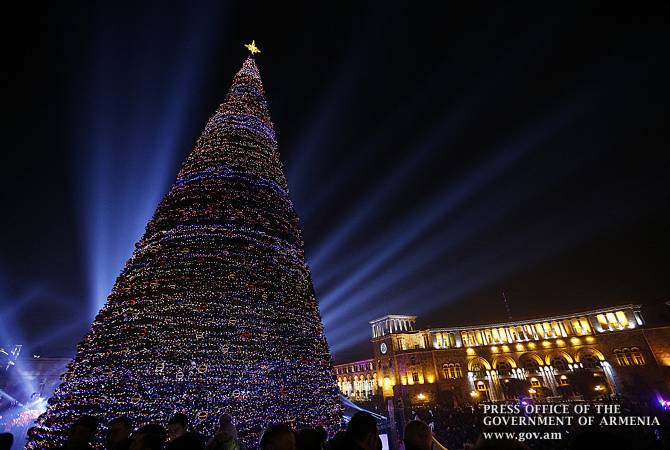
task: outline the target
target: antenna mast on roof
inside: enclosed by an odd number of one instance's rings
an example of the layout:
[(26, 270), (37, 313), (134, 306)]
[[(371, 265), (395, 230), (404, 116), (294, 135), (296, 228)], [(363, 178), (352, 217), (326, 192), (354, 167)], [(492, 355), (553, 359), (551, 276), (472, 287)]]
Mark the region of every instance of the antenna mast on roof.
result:
[(508, 318), (511, 322), (512, 318), (511, 311), (504, 291), (502, 291), (502, 297), (504, 301), (505, 308), (507, 313)]

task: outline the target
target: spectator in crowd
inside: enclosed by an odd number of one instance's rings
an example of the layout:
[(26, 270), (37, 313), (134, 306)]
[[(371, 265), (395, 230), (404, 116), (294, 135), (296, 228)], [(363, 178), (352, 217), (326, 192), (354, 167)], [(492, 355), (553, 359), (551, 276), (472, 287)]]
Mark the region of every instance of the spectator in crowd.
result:
[(259, 446), (261, 450), (296, 450), (296, 446), (295, 435), (292, 429), (288, 426), (284, 424), (275, 424), (268, 427), (264, 432), (260, 440)]
[(347, 427), (345, 447), (338, 447), (338, 449), (365, 450), (380, 450), (380, 443), (378, 430), (376, 421), (372, 415), (363, 411), (359, 411), (353, 415)]
[(413, 420), (408, 422), (405, 428), (403, 440), (405, 444), (405, 450), (431, 450), (433, 437), (429, 426), (419, 420)]
[(311, 428), (303, 428), (296, 433), (296, 446), (297, 450), (322, 450), (323, 446), (322, 435), (317, 429)]
[(155, 424), (150, 424), (140, 427), (133, 435), (130, 450), (162, 450), (166, 439), (166, 430), (161, 425)]
[(94, 438), (97, 430), (98, 422), (95, 417), (88, 415), (81, 415), (74, 423), (70, 429), (66, 444), (61, 448), (69, 450), (88, 450), (93, 448), (89, 444)]
[(12, 434), (10, 433), (0, 433), (0, 450), (10, 450), (13, 444), (14, 438)]
[(325, 444), (324, 448), (327, 450), (337, 450), (346, 448), (346, 430), (340, 430)]
[(328, 439), (328, 433), (326, 429), (322, 426), (320, 425), (315, 428), (316, 432), (318, 433), (322, 448), (326, 443)]
[(172, 416), (168, 422), (167, 430), (168, 436), (169, 441), (172, 442), (186, 434), (188, 427), (188, 419), (186, 415), (181, 413), (177, 413)]
[(127, 450), (130, 446), (131, 441), (130, 436), (132, 432), (132, 422), (128, 417), (122, 416), (123, 417), (118, 417), (112, 420), (109, 424), (106, 436), (105, 446), (106, 450)]
[(232, 417), (228, 414), (223, 414), (219, 420), (219, 426), (217, 431), (213, 437), (207, 442), (206, 450), (238, 450), (239, 448), (238, 436), (236, 428), (233, 422)]
[(195, 450), (204, 449), (204, 437), (197, 433), (192, 433), (188, 432), (188, 420), (187, 416), (181, 413), (175, 413), (168, 423), (168, 431), (169, 441), (165, 448), (168, 450)]

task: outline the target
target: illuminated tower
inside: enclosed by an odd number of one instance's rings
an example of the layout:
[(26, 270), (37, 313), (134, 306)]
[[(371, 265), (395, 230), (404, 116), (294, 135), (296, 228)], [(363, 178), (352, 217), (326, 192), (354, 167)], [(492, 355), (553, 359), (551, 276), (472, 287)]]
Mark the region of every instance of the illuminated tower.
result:
[(195, 430), (211, 435), (221, 412), (234, 416), (244, 446), (257, 442), (262, 428), (272, 422), (291, 422), (299, 426), (322, 424), (333, 431), (339, 425), (342, 413), (330, 355), (305, 257), (299, 222), (290, 199), (258, 69), (250, 56), (236, 75), (227, 96), (208, 123), (182, 167), (176, 181), (158, 207), (89, 332), (77, 348), (77, 354), (30, 439), (28, 448), (51, 448), (61, 443), (67, 427), (81, 414), (96, 414), (104, 423), (116, 415), (127, 415), (138, 424), (153, 422), (164, 424), (174, 411), (184, 412), (192, 418)]

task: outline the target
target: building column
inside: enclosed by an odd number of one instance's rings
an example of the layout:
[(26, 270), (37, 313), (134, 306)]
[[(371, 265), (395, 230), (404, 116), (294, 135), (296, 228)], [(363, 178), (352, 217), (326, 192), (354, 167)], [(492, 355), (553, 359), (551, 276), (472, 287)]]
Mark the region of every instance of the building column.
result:
[(608, 385), (611, 393), (619, 395), (619, 390), (617, 389), (617, 385), (615, 381), (615, 378), (611, 364), (606, 361), (601, 361), (601, 365), (605, 374)]
[(545, 383), (551, 390), (553, 396), (558, 396), (557, 382), (551, 366), (541, 366), (540, 368), (543, 379)]
[(495, 371), (491, 370), (492, 371), (487, 371), (489, 385), (489, 389), (491, 400), (502, 400), (504, 396), (500, 395), (501, 389), (499, 384), (499, 380)]

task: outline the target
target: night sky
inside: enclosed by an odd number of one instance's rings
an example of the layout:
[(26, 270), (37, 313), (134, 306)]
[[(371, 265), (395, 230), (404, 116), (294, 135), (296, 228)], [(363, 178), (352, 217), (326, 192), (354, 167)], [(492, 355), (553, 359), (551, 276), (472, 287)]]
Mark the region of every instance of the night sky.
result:
[(107, 295), (153, 211), (206, 122), (221, 101), (247, 53), (242, 45), (254, 38), (263, 52), (257, 57), (293, 199), (303, 225), (306, 250), (328, 337), (337, 362), (370, 355), (368, 321), (389, 313), (418, 315), (420, 325), (463, 325), (507, 319), (501, 293), (506, 292), (513, 317), (520, 318), (631, 302), (654, 303), (670, 298), (668, 107), (668, 6), (592, 4), (467, 8), (458, 3), (436, 10), (426, 5), (381, 1), (346, 9), (328, 1), (327, 6), (213, 2), (123, 2), (35, 5), (3, 11), (3, 148), (0, 236), (0, 344), (22, 343), (30, 354), (71, 355)]

